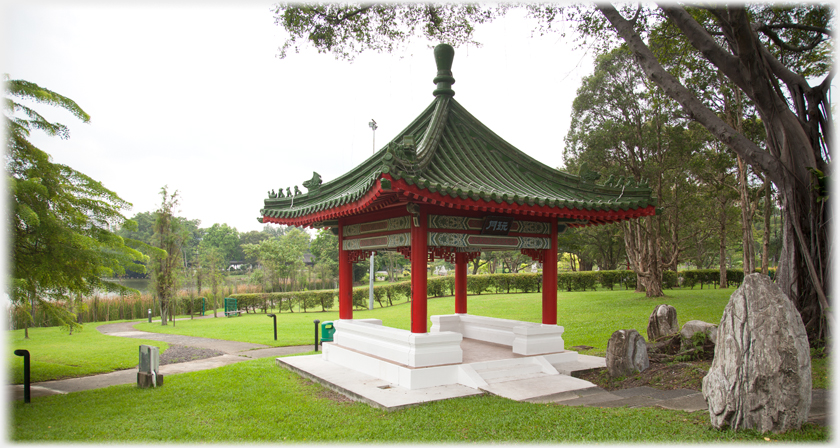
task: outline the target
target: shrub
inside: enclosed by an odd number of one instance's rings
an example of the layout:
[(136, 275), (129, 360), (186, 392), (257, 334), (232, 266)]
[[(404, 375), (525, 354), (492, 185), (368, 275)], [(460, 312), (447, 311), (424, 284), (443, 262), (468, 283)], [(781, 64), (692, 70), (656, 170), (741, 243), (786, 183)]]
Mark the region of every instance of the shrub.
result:
[(492, 282), (491, 275), (474, 275), (468, 277), (467, 286), (467, 291), (477, 295), (479, 295), (490, 287)]
[(571, 272), (559, 272), (558, 275), (558, 289), (568, 291), (572, 291), (574, 284), (574, 275), (577, 273)]
[[(454, 279), (450, 279), (447, 277), (435, 277), (427, 280), (427, 292), (428, 296), (436, 297), (440, 297), (446, 295), (452, 289), (454, 289)], [(453, 284), (452, 288), (450, 288), (447, 280), (451, 280)]]
[(598, 271), (583, 271), (581, 272), (577, 272), (574, 277), (574, 286), (575, 290), (581, 290), (586, 291), (588, 287), (591, 290), (596, 290), (596, 286), (598, 278)]
[(667, 270), (662, 272), (662, 286), (665, 288), (672, 289), (678, 285), (678, 274), (674, 271)]
[(541, 275), (532, 273), (518, 273), (510, 276), (512, 286), (519, 291), (523, 293), (528, 293), (532, 291), (539, 291), (541, 280)]
[(393, 304), (392, 301), (400, 297), (404, 297), (406, 300), (410, 301), (411, 297), (411, 284), (410, 280), (405, 282), (393, 283), (393, 284), (382, 286), (380, 287), (384, 290), (389, 302), (389, 306)]

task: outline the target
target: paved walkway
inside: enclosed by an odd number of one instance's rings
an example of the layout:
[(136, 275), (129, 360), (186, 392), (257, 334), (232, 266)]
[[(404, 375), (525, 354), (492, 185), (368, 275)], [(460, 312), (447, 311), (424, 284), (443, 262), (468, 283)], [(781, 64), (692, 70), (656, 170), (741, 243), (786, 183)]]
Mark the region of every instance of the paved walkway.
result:
[[(222, 351), (224, 355), (193, 361), (163, 365), (159, 371), (165, 377), (169, 375), (210, 369), (252, 359), (284, 356), (291, 354), (308, 352), (314, 349), (314, 345), (281, 347), (272, 347), (266, 345), (178, 335), (174, 335), (146, 332), (134, 329), (134, 325), (140, 322), (125, 322), (98, 326), (98, 330), (105, 335), (162, 341), (172, 344), (211, 349)], [(137, 368), (129, 369), (83, 377), (34, 383), (30, 385), (30, 398), (108, 387), (121, 384), (137, 384)], [(23, 385), (12, 385), (9, 392), (14, 400), (23, 400)]]
[[(608, 407), (628, 407), (632, 408), (658, 406), (666, 409), (679, 410), (693, 412), (699, 411), (708, 412), (708, 406), (701, 392), (687, 389), (661, 390), (644, 386), (620, 390), (608, 391), (598, 387), (574, 391), (565, 396), (549, 397), (537, 402), (551, 402), (561, 405), (573, 406)], [(808, 422), (824, 426), (830, 424), (831, 416), (829, 409), (830, 391), (823, 389), (813, 389), (812, 394), (812, 402)]]

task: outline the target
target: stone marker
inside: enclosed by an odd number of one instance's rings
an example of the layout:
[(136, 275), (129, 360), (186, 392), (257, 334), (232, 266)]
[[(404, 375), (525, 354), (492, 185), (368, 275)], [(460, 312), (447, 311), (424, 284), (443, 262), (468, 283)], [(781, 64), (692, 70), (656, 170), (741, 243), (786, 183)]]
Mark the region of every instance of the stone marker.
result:
[(647, 350), (644, 338), (634, 329), (628, 330), (619, 330), (613, 333), (608, 343), (606, 354), (606, 366), (611, 377), (615, 377), (628, 376), (646, 370), (649, 366), (649, 359), (647, 354)]
[(716, 344), (717, 336), (717, 326), (713, 324), (697, 320), (692, 320), (685, 323), (680, 332), (683, 342), (682, 340), (683, 349), (690, 348), (692, 336), (697, 333), (705, 333), (708, 340), (712, 342), (712, 344)]
[(163, 375), (159, 373), (159, 348), (155, 346), (144, 345), (140, 345), (139, 350), (139, 369), (137, 379), (137, 385), (142, 388), (159, 387), (163, 385)]
[(703, 378), (702, 391), (708, 403), (712, 426), (717, 428), (752, 429), (762, 432), (782, 432), (799, 427), (807, 421), (811, 403), (811, 369), (809, 344), (801, 317), (790, 300), (766, 275), (750, 274), (732, 295), (725, 309), (718, 329), (714, 360), (707, 376)]
[(672, 306), (665, 304), (656, 306), (649, 318), (649, 322), (647, 330), (648, 341), (652, 342), (664, 336), (672, 335), (679, 332), (679, 325), (677, 317), (676, 309)]

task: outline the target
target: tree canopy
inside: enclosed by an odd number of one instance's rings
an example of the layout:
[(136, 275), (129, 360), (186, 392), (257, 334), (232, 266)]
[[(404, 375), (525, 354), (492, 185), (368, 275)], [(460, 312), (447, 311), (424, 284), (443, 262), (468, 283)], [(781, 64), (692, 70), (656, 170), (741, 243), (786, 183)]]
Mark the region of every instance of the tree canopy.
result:
[[(542, 33), (563, 30), (556, 23), (570, 20), (583, 40), (594, 40), (602, 54), (623, 42), (647, 78), (680, 106), (685, 117), (699, 124), (762, 176), (774, 183), (784, 212), (781, 262), (775, 279), (784, 292), (794, 300), (813, 341), (826, 338), (833, 323), (827, 297), (831, 247), (828, 236), (827, 179), (832, 173), (830, 168), (833, 126), (829, 89), (831, 83), (833, 7), (822, 4), (620, 4), (600, 3), (593, 5), (531, 4), (524, 6), (537, 22), (535, 31)], [(352, 54), (366, 50), (393, 51), (389, 41), (402, 42), (417, 35), (416, 29), (424, 29), (423, 38), (457, 46), (472, 39), (473, 25), (489, 21), (505, 13), (510, 6), (488, 5), (473, 9), (431, 4), (341, 4), (325, 6), (280, 4), (274, 13), (278, 23), (290, 33), (281, 53), (304, 40), (318, 50), (352, 60)], [(701, 89), (688, 76), (699, 72), (682, 70), (689, 62), (701, 65), (750, 101), (764, 128), (765, 142), (756, 142), (747, 130), (721, 116)], [(453, 14), (447, 24), (438, 20), (443, 12)]]
[(280, 57), (284, 59), (291, 48), (296, 53), (300, 51), (301, 42), (312, 44), (319, 53), (331, 53), (338, 58), (352, 60), (355, 55), (363, 51), (392, 52), (400, 49), (402, 43), (413, 37), (421, 37), (448, 42), (454, 45), (467, 43), (478, 45), (472, 38), (475, 24), (488, 22), (504, 13), (505, 6), (476, 3), (449, 3), (437, 5), (419, 3), (383, 4), (326, 3), (322, 4), (294, 4), (282, 3), (275, 6), (275, 23), (282, 26), (290, 35), (280, 48)]
[(104, 280), (124, 273), (127, 267), (136, 272), (144, 272), (146, 257), (136, 249), (138, 242), (117, 236), (112, 230), (119, 227), (136, 228), (136, 224), (121, 214), (131, 205), (92, 178), (66, 165), (54, 163), (46, 152), (32, 145), (28, 138), (34, 130), (64, 139), (69, 138), (69, 129), (63, 124), (49, 121), (26, 102), (33, 102), (63, 108), (85, 123), (91, 119), (73, 100), (30, 82), (22, 80), (9, 80), (7, 75), (7, 94), (5, 112), (7, 135), (6, 169), (12, 201), (11, 207), (12, 261), (11, 300), (18, 305), (29, 304), (32, 308), (19, 307), (22, 312), (29, 314), (36, 305), (42, 307), (64, 325), (75, 326), (74, 316), (60, 307), (55, 306), (55, 302), (72, 300), (76, 295), (89, 294), (96, 290), (123, 291), (127, 289), (118, 284)]

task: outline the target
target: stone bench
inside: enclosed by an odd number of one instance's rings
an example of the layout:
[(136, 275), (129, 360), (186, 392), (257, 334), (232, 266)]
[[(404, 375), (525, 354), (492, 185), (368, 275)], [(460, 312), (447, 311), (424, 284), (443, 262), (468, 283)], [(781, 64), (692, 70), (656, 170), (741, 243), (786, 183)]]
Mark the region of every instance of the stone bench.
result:
[(411, 367), (423, 367), (461, 363), (463, 359), (463, 353), (460, 344), (463, 337), (458, 333), (445, 331), (434, 333), (411, 333), (410, 331), (383, 326), (380, 319), (356, 319), (352, 320), (334, 320), (335, 331), (334, 344)]
[(534, 355), (564, 352), (564, 342), (562, 338), (564, 327), (555, 325), (546, 325), (535, 323), (465, 314), (431, 316), (432, 324), (431, 333), (444, 332), (451, 332), (460, 333), (465, 338), (511, 346), (513, 353), (524, 355)]

